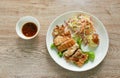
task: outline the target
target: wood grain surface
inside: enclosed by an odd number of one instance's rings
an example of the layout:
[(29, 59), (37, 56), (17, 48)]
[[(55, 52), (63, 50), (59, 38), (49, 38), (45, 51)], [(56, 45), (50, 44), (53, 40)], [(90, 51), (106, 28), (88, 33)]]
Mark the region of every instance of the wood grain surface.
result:
[[(0, 78), (120, 78), (120, 0), (0, 0)], [(52, 59), (48, 53), (47, 49), (46, 48), (46, 41), (45, 43), (47, 30), (51, 22), (59, 15), (65, 12), (72, 11), (77, 11), (75, 10), (79, 11), (80, 10), (88, 12), (98, 17), (104, 24), (108, 32), (110, 41), (109, 46), (108, 54), (107, 55), (103, 62), (95, 68), (91, 70), (84, 72), (74, 72), (66, 70), (56, 64)], [(19, 19), (19, 18), (23, 16), (27, 16), (28, 15), (33, 16), (37, 18), (39, 21), (41, 25), (41, 29), (39, 35), (35, 38), (31, 40), (24, 40), (18, 37), (15, 30), (16, 23)]]

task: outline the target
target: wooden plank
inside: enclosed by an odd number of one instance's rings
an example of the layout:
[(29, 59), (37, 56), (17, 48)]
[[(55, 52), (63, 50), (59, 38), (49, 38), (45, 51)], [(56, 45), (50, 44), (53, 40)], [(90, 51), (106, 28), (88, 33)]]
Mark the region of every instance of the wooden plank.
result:
[[(0, 78), (120, 78), (120, 30), (119, 32), (120, 26), (120, 0), (69, 0), (0, 0)], [(101, 64), (95, 68), (91, 70), (84, 72), (78, 73), (80, 72), (72, 72), (64, 69), (56, 64), (52, 59), (48, 53), (48, 52), (46, 48), (46, 42), (45, 42), (47, 30), (51, 22), (59, 15), (65, 12), (71, 11), (75, 11), (76, 10), (80, 10), (88, 12), (98, 17), (104, 24), (108, 32), (110, 40), (110, 45), (107, 56)], [(36, 17), (39, 21), (41, 25), (41, 29), (39, 35), (35, 38), (31, 40), (26, 41), (19, 38), (16, 33), (15, 28), (16, 23), (20, 17), (25, 16), (30, 15)]]

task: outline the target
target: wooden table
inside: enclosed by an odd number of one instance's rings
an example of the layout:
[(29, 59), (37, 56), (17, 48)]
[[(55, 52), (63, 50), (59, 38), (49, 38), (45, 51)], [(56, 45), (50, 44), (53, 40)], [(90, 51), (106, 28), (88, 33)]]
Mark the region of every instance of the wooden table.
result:
[[(120, 0), (0, 0), (0, 78), (120, 78)], [(46, 41), (45, 43), (47, 30), (51, 22), (59, 15), (65, 12), (71, 11), (75, 11), (76, 10), (80, 10), (85, 11), (91, 13), (99, 18), (104, 24), (108, 32), (110, 41), (108, 53), (106, 57), (102, 63), (95, 68), (91, 70), (84, 72), (74, 72), (66, 70), (56, 64), (52, 59), (48, 53), (47, 49), (46, 48)], [(28, 15), (36, 17), (39, 21), (41, 25), (41, 29), (39, 35), (35, 38), (31, 40), (24, 40), (18, 37), (15, 30), (16, 24), (20, 17)]]

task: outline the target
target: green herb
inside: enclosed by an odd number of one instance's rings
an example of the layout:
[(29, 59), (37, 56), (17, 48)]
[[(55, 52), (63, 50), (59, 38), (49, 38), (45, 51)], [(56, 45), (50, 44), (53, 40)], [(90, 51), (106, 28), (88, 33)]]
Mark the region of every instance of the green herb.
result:
[(58, 52), (58, 56), (61, 57), (63, 56), (63, 53), (62, 52)]
[(77, 65), (76, 62), (73, 62), (74, 65)]
[[(95, 57), (95, 56), (94, 52), (90, 52), (92, 51), (88, 52), (83, 52), (87, 54), (88, 54), (88, 59), (84, 62), (87, 63), (90, 59), (90, 61), (94, 61)], [(78, 44), (80, 49), (83, 51), (81, 47), (82, 39), (83, 38), (78, 37), (75, 35), (74, 34), (73, 38), (77, 43)]]
[(74, 34), (72, 38), (73, 38), (76, 42), (78, 37), (75, 35)]
[(94, 61), (95, 57), (95, 56), (94, 52), (84, 52), (88, 54), (88, 60), (93, 61)]
[(76, 36), (75, 34), (73, 37), (73, 38), (77, 43), (78, 44), (80, 49), (81, 49), (82, 38), (81, 40), (81, 38)]
[(56, 47), (53, 42), (50, 47), (51, 47), (51, 49), (57, 48)]
[(86, 59), (85, 63), (88, 63), (89, 59), (88, 57), (87, 60)]
[(81, 38), (77, 38), (77, 45), (78, 43), (80, 50), (81, 48), (82, 39)]
[(93, 60), (94, 62), (95, 56), (94, 52), (89, 52), (89, 58), (92, 62)]

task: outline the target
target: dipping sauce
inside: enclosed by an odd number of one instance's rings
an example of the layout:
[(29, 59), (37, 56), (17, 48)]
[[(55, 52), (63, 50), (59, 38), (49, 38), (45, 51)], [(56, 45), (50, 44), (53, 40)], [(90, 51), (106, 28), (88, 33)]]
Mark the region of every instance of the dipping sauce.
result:
[(34, 36), (35, 35), (37, 31), (37, 27), (36, 24), (35, 24), (31, 22), (27, 22), (29, 23), (25, 23), (22, 28), (22, 32), (25, 36), (30, 37)]

